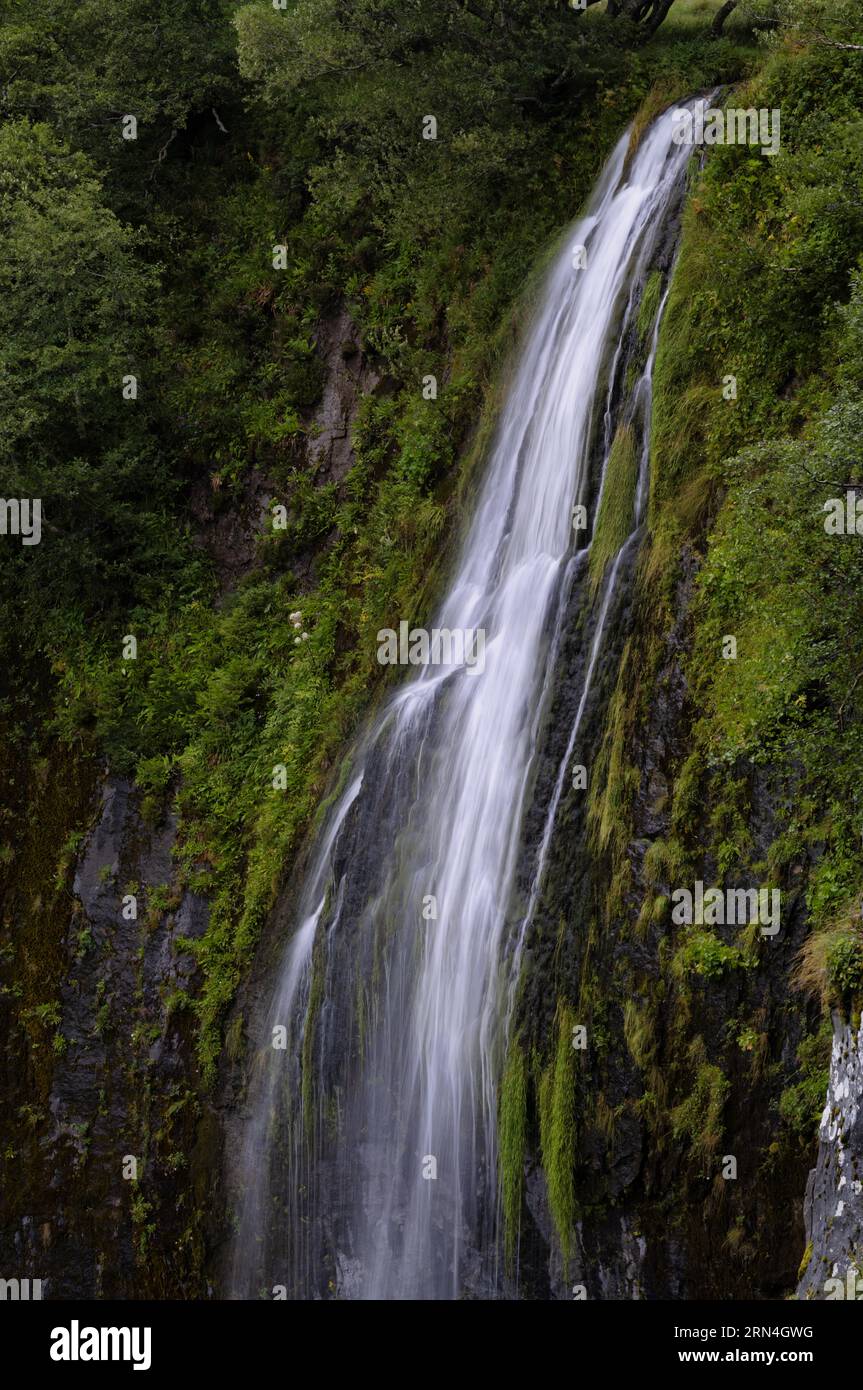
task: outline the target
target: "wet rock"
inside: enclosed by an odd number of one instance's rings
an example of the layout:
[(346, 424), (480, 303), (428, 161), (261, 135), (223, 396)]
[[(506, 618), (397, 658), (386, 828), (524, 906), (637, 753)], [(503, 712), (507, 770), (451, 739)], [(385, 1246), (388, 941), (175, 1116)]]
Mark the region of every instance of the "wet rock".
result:
[(352, 429), (360, 399), (365, 395), (373, 393), (382, 384), (382, 377), (369, 360), (360, 343), (358, 332), (346, 308), (342, 308), (336, 316), (322, 322), (316, 334), (316, 345), (323, 361), (325, 373), (322, 397), (311, 418), (309, 430), (308, 458), (316, 466), (319, 482), (341, 481), (353, 463)]
[[(100, 809), (79, 856), (73, 883), (74, 902), (65, 941), (67, 973), (61, 984), (58, 1035), (46, 1124), (38, 1140), (47, 1178), (34, 1212), (22, 1218), (17, 1233), (37, 1277), (48, 1278), (52, 1297), (141, 1296), (143, 1290), (164, 1287), (165, 1255), (183, 1227), (176, 1211), (176, 1196), (189, 1177), (184, 1171), (194, 1144), (196, 1106), (189, 1103), (189, 1078), (196, 1073), (191, 1032), (177, 1026), (166, 1002), (194, 985), (194, 958), (176, 949), (178, 936), (200, 936), (206, 927), (207, 907), (202, 898), (177, 891), (172, 853), (177, 827), (172, 815), (154, 829), (142, 822), (135, 788), (126, 779), (107, 777), (102, 784)], [(152, 1260), (152, 1276), (142, 1273), (144, 1226), (148, 1242), (163, 1251)], [(191, 1268), (174, 1269), (174, 1288), (196, 1277)], [(137, 1164), (137, 1182), (128, 1179), (129, 1158)]]
[(834, 1036), (827, 1099), (820, 1127), (818, 1157), (807, 1184), (804, 1210), (807, 1244), (806, 1265), (797, 1290), (797, 1299), (847, 1298), (849, 1289), (854, 1290), (856, 1278), (863, 1275), (863, 1024), (856, 1031), (834, 1014)]

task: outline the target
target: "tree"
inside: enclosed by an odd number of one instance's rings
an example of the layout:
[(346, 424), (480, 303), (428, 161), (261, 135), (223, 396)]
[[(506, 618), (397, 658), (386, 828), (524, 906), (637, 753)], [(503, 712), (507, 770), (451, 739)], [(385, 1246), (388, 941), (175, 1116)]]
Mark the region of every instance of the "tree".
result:
[(671, 10), (674, 0), (609, 0), (607, 14), (613, 18), (621, 17), (645, 26), (645, 34), (649, 36), (656, 32)]
[(860, 50), (863, 44), (848, 40), (854, 37), (863, 37), (863, 18), (858, 0), (726, 0), (715, 16), (711, 31), (714, 36), (721, 34), (725, 21), (733, 11), (738, 10), (742, 17), (760, 29), (776, 29), (781, 34), (799, 41), (850, 50)]
[[(101, 185), (86, 155), (71, 152), (45, 125), (19, 120), (0, 128), (0, 470), (5, 498), (41, 499), (42, 542), (27, 549), (6, 536), (0, 546), (0, 581), (5, 616), (14, 609), (14, 626), (49, 632), (52, 615), (74, 600), (88, 617), (128, 596), (131, 575), (147, 571), (171, 543), (157, 526), (157, 499), (171, 496), (170, 472), (161, 461), (150, 430), (147, 373), (154, 354), (149, 320), (160, 282), (159, 271), (141, 260), (142, 234), (122, 224), (104, 203)], [(144, 400), (124, 399), (123, 378), (137, 374), (144, 386)]]
[(7, 118), (50, 121), (69, 143), (90, 153), (104, 167), (130, 153), (121, 129), (124, 116), (135, 115), (138, 125), (139, 170), (160, 153), (172, 134), (184, 128), (195, 111), (208, 110), (229, 92), (234, 66), (226, 0), (79, 0), (75, 5), (57, 5), (51, 0), (29, 0), (26, 5), (7, 0), (0, 30), (0, 109)]

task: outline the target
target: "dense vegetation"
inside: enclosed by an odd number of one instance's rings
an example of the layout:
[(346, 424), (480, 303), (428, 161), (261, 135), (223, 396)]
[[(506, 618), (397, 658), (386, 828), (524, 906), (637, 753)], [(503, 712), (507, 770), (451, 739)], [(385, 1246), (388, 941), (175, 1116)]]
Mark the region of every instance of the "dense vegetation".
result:
[[(641, 579), (656, 598), (637, 660), (625, 661), (611, 710), (592, 822), (615, 876), (608, 912), (618, 909), (634, 789), (625, 754), (649, 700), (683, 553), (699, 559), (686, 668), (694, 736), (672, 791), (674, 837), (654, 849), (640, 922), (664, 917), (664, 890), (707, 837), (721, 866), (758, 859), (748, 834), (744, 768), (785, 767), (786, 826), (766, 854), (766, 876), (812, 854), (806, 889), (814, 928), (798, 981), (850, 1006), (863, 986), (859, 916), (860, 632), (863, 568), (854, 540), (825, 534), (821, 506), (859, 478), (858, 443), (863, 423), (863, 34), (855, 5), (766, 0), (735, 6), (719, 36), (709, 35), (716, 3), (570, 7), (558, 0), (373, 0), (235, 4), (181, 0), (85, 0), (73, 6), (6, 0), (0, 7), (0, 474), (3, 496), (43, 499), (41, 545), (0, 544), (0, 710), (8, 800), (0, 827), (0, 874), (23, 873), (20, 788), (75, 760), (134, 780), (151, 824), (178, 810), (178, 879), (211, 899), (210, 929), (189, 947), (202, 971), (192, 999), (202, 1076), (214, 1080), (227, 1010), (300, 840), (330, 789), (336, 759), (380, 685), (375, 632), (429, 613), (499, 395), (507, 355), (530, 304), (531, 273), (583, 200), (619, 132), (691, 91), (738, 83), (733, 104), (782, 108), (782, 153), (773, 161), (746, 147), (717, 148), (694, 179), (657, 367), (650, 538)], [(574, 1214), (568, 1028), (575, 1001), (560, 999), (556, 1038), (535, 1070), (552, 1205), (565, 1251)], [(337, 339), (347, 312), (372, 386), (359, 405), (350, 470), (332, 477), (311, 450), (325, 372), (353, 345)], [(697, 1154), (716, 1149), (726, 1081), (695, 1035), (685, 1038), (692, 1096), (656, 1120)], [(678, 941), (667, 974), (678, 983), (748, 967), (752, 945), (702, 937)], [(70, 774), (66, 822), (41, 841), (61, 902), (68, 903), (74, 852), (92, 812)], [(813, 1040), (781, 1113), (808, 1140), (824, 1093), (824, 1040)], [(524, 1058), (510, 1057), (503, 1149), (511, 1171), (521, 1163), (528, 1089)], [(630, 1003), (626, 1039), (650, 1075), (651, 1008)], [(759, 1030), (744, 1018), (728, 1046), (756, 1052)], [(614, 463), (626, 485), (632, 452), (621, 437)], [(53, 999), (28, 983), (25, 1004), (50, 1011)], [(727, 633), (737, 635), (737, 662), (717, 657)], [(520, 1177), (505, 1199), (515, 1222)]]
[[(829, 502), (860, 482), (859, 442), (863, 408), (863, 280), (863, 206), (858, 195), (863, 167), (863, 62), (822, 43), (806, 52), (779, 50), (747, 91), (748, 103), (782, 109), (785, 131), (782, 159), (757, 161), (741, 147), (726, 148), (710, 161), (688, 209), (683, 254), (673, 293), (659, 368), (654, 515), (655, 572), (688, 531), (704, 552), (693, 612), (694, 640), (688, 673), (697, 713), (696, 745), (682, 781), (713, 777), (729, 784), (740, 766), (785, 768), (788, 782), (785, 828), (768, 852), (767, 871), (776, 875), (811, 845), (819, 846), (806, 891), (813, 935), (802, 975), (809, 980), (813, 958), (823, 959), (825, 990), (836, 1000), (863, 984), (863, 944), (859, 932), (860, 740), (859, 670), (853, 634), (860, 628), (863, 569), (854, 536), (827, 529)], [(746, 862), (752, 850), (728, 820), (719, 837), (719, 863)], [(834, 953), (845, 941), (857, 967), (836, 972)], [(736, 661), (717, 659), (725, 633), (737, 636)], [(733, 400), (720, 387), (728, 374), (736, 380)], [(691, 805), (677, 819), (685, 825)]]
[[(200, 951), (206, 982), (201, 1008), (206, 1065), (219, 1053), (218, 1025), (297, 837), (320, 800), (329, 767), (376, 681), (374, 633), (398, 616), (426, 613), (453, 511), (455, 464), (512, 339), (513, 304), (538, 252), (581, 203), (622, 124), (652, 90), (652, 108), (693, 86), (737, 75), (747, 58), (730, 39), (709, 43), (705, 23), (644, 48), (632, 23), (576, 14), (561, 4), (308, 6), (282, 13), (269, 4), (211, 7), (161, 4), (155, 28), (135, 0), (118, 9), (95, 1), (72, 11), (9, 5), (1, 38), (6, 120), (2, 138), (4, 257), (4, 492), (43, 499), (45, 543), (26, 550), (3, 549), (8, 724), (22, 739), (41, 738), (20, 711), (33, 683), (48, 691), (56, 735), (106, 753), (115, 772), (135, 777), (151, 817), (178, 795), (186, 878), (213, 896), (213, 927)], [(346, 304), (382, 383), (362, 404), (349, 476), (320, 481), (304, 450), (322, 380), (317, 329)], [(272, 504), (240, 582), (218, 605), (218, 563), (196, 543), (194, 520), (261, 505)], [(421, 382), (430, 373), (441, 383), (435, 405), (423, 400)], [(299, 648), (290, 614), (299, 610), (310, 639)], [(273, 530), (273, 502), (287, 507), (288, 526)], [(137, 115), (138, 140), (123, 139), (125, 115)], [(436, 117), (438, 139), (422, 139), (423, 117)], [(124, 636), (137, 637), (137, 659), (122, 659)], [(274, 269), (274, 246), (287, 246), (286, 269)], [(127, 375), (137, 377), (137, 399), (128, 399)], [(287, 769), (274, 791), (273, 768)]]
[[(590, 935), (594, 964), (577, 981), (580, 1015), (607, 1029), (609, 972), (619, 916), (630, 917), (632, 936), (614, 965), (628, 1050), (644, 1088), (637, 1107), (658, 1157), (682, 1146), (690, 1161), (678, 1177), (673, 1210), (698, 1209), (758, 1282), (753, 1184), (710, 1184), (723, 1151), (743, 1148), (780, 1191), (800, 1153), (808, 1154), (823, 1110), (830, 1052), (829, 1008), (858, 1024), (863, 990), (863, 933), (860, 916), (860, 672), (855, 650), (863, 572), (855, 535), (827, 531), (828, 500), (859, 492), (863, 353), (861, 334), (863, 209), (860, 199), (863, 87), (860, 20), (849, 8), (787, 6), (756, 73), (730, 104), (782, 109), (782, 154), (772, 160), (742, 146), (717, 149), (693, 184), (659, 348), (655, 384), (650, 535), (641, 563), (637, 629), (624, 651), (592, 795), (593, 842), (611, 884)], [(670, 925), (670, 889), (700, 877), (707, 883), (760, 882), (782, 888), (786, 931), (806, 922), (803, 946), (786, 960), (748, 928)], [(672, 758), (662, 809), (669, 833), (634, 854), (637, 815), (645, 800), (640, 770), (652, 715), (682, 663), (686, 743)], [(619, 1056), (611, 1051), (578, 1096), (582, 1133), (616, 1133), (631, 1102), (607, 1102)], [(731, 1077), (759, 1107), (755, 1118), (731, 1091)], [(571, 1163), (556, 1175), (572, 1200)], [(791, 1036), (802, 1038), (790, 1067), (786, 1053)]]

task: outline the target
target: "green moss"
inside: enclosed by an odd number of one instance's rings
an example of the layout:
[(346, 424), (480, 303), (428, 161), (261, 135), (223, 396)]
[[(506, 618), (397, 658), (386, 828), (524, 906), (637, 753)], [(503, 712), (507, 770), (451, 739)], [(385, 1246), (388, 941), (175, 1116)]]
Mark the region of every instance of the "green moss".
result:
[(824, 1018), (818, 1033), (804, 1039), (797, 1051), (800, 1079), (783, 1091), (779, 1101), (779, 1113), (792, 1130), (810, 1143), (817, 1134), (825, 1103), (829, 1079), (833, 1032), (830, 1020)]
[(683, 876), (685, 861), (685, 851), (680, 841), (675, 839), (656, 840), (649, 846), (644, 859), (644, 875), (647, 886), (653, 886), (660, 882), (674, 884)]
[(640, 782), (638, 770), (631, 765), (627, 743), (635, 713), (627, 688), (627, 679), (631, 674), (631, 648), (628, 642), (621, 657), (618, 681), (610, 702), (601, 745), (590, 776), (588, 812), (592, 835), (599, 850), (611, 850), (616, 860), (610, 895), (610, 912), (622, 911), (624, 897), (631, 880), (631, 867), (624, 853), (627, 845), (627, 829), (631, 820), (632, 804)]
[(146, 1264), (149, 1256), (151, 1242), (157, 1231), (157, 1223), (148, 1219), (153, 1215), (155, 1210), (153, 1202), (148, 1200), (140, 1183), (136, 1181), (130, 1184), (131, 1194), (130, 1214), (133, 1225), (133, 1239), (136, 1261), (140, 1264)]
[(527, 1125), (527, 1091), (528, 1083), (527, 1060), (517, 1037), (510, 1042), (501, 1083), (499, 1102), (499, 1170), (504, 1231), (505, 1258), (509, 1269), (513, 1268), (519, 1235), (524, 1177), (524, 1160)]
[(596, 523), (592, 538), (589, 561), (589, 570), (592, 587), (598, 589), (608, 564), (629, 536), (634, 524), (634, 503), (638, 464), (634, 432), (630, 424), (620, 424), (617, 429), (609, 455)]
[(721, 1141), (723, 1131), (722, 1116), (730, 1086), (719, 1067), (706, 1061), (703, 1042), (697, 1037), (690, 1046), (690, 1058), (695, 1064), (694, 1082), (690, 1095), (671, 1111), (672, 1132), (675, 1138), (685, 1140), (693, 1155), (701, 1162), (702, 1172), (706, 1175)]
[(813, 1253), (813, 1244), (810, 1240), (805, 1249), (798, 1271), (797, 1276), (798, 1282), (802, 1280), (806, 1273)]
[(835, 989), (840, 996), (859, 991), (863, 985), (863, 939), (859, 933), (849, 932), (832, 940), (827, 956), (827, 976), (830, 986)]
[(671, 826), (675, 833), (680, 835), (692, 829), (709, 795), (708, 773), (703, 753), (700, 748), (696, 748), (688, 754), (674, 781), (671, 817)]
[(832, 917), (820, 923), (816, 920), (798, 957), (794, 980), (797, 986), (819, 997), (826, 1011), (832, 1007), (853, 1012), (863, 991), (863, 938), (859, 918), (860, 891), (846, 899)]
[(708, 980), (719, 979), (727, 970), (740, 968), (744, 962), (740, 949), (727, 945), (709, 930), (696, 930), (688, 934), (676, 953), (672, 965), (672, 971), (679, 979), (693, 973)]
[(627, 999), (624, 1004), (624, 1036), (631, 1055), (640, 1070), (645, 1071), (651, 1066), (655, 1054), (656, 1046), (653, 1021), (648, 1008), (639, 1006), (633, 999)]
[(575, 1215), (574, 1176), (576, 1130), (574, 1109), (575, 1071), (576, 1055), (572, 1045), (572, 1029), (576, 1022), (574, 1014), (564, 1003), (559, 1002), (556, 1017), (557, 1040), (554, 1058), (540, 1076), (539, 1086), (540, 1132), (543, 1167), (547, 1183), (549, 1206), (560, 1243), (565, 1270), (569, 1264)]
[(636, 321), (639, 338), (642, 344), (646, 344), (653, 327), (659, 307), (662, 288), (662, 277), (659, 270), (653, 270), (647, 280), (643, 290)]

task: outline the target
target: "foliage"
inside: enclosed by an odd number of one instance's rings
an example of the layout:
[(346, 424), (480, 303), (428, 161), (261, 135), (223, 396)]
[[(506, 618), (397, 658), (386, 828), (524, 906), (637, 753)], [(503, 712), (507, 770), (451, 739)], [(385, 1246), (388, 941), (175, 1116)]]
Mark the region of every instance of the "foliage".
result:
[(833, 1032), (829, 1019), (825, 1019), (818, 1032), (804, 1039), (798, 1050), (797, 1057), (800, 1079), (782, 1093), (779, 1104), (779, 1111), (783, 1119), (794, 1131), (809, 1140), (817, 1131), (825, 1105), (830, 1069), (831, 1048)]
[(718, 979), (728, 969), (736, 968), (744, 964), (740, 950), (723, 942), (712, 932), (703, 930), (694, 932), (688, 935), (675, 958), (675, 969), (682, 974), (692, 972), (708, 980)]
[(549, 1205), (561, 1247), (565, 1269), (570, 1260), (575, 1214), (574, 1172), (576, 1134), (574, 1108), (575, 1056), (572, 1033), (576, 1017), (565, 1004), (559, 1002), (556, 1019), (556, 1044), (553, 1056), (540, 1078), (539, 1087), (540, 1132), (543, 1166), (547, 1180)]
[[(849, 898), (859, 898), (860, 681), (855, 653), (863, 575), (856, 535), (831, 535), (825, 527), (825, 502), (845, 495), (859, 477), (856, 455), (863, 409), (863, 352), (860, 259), (863, 248), (863, 211), (853, 189), (861, 177), (861, 61), (820, 40), (803, 50), (775, 43), (759, 80), (728, 103), (782, 108), (782, 147), (772, 160), (743, 147), (717, 147), (700, 174), (685, 214), (682, 252), (673, 279), (657, 357), (651, 494), (652, 572), (663, 571), (665, 615), (669, 619), (675, 556), (694, 550), (699, 560), (687, 677), (695, 737), (674, 793), (676, 833), (700, 835), (686, 769), (699, 767), (701, 799), (709, 798), (713, 850), (723, 875), (745, 863), (752, 847), (747, 827), (750, 790), (738, 777), (744, 769), (780, 770), (795, 788), (781, 815), (774, 855), (786, 874), (811, 858), (806, 897), (814, 931), (800, 981), (831, 997), (826, 937)], [(736, 659), (722, 659), (727, 634), (736, 636)], [(842, 35), (849, 42), (860, 41), (859, 21)], [(851, 956), (835, 969), (855, 973)], [(726, 791), (736, 784), (741, 790), (731, 805)], [(737, 395), (722, 391), (733, 377)]]
[(527, 1132), (527, 1061), (518, 1040), (510, 1042), (500, 1087), (499, 1144), (500, 1155), (499, 1166), (504, 1233), (504, 1247), (508, 1265), (512, 1267), (516, 1258), (524, 1180), (524, 1163)]
[[(228, 92), (232, 67), (228, 23), (230, 5), (223, 0), (85, 0), (73, 5), (54, 5), (51, 0), (6, 0), (0, 9), (0, 79), (3, 119), (33, 119), (37, 113), (74, 146), (95, 156), (104, 168), (111, 167), (112, 181), (121, 196), (149, 177), (171, 135)], [(137, 117), (139, 144), (124, 141), (122, 119), (127, 113)]]
[(634, 523), (638, 459), (632, 425), (622, 423), (617, 430), (609, 454), (589, 560), (590, 575), (594, 588), (599, 586), (608, 564), (616, 555), (632, 530)]
[(706, 1171), (721, 1141), (722, 1135), (724, 1106), (730, 1087), (720, 1068), (705, 1060), (703, 1041), (697, 1037), (690, 1046), (690, 1058), (694, 1066), (694, 1082), (691, 1092), (672, 1112), (671, 1119), (674, 1137), (679, 1140), (685, 1140)]

